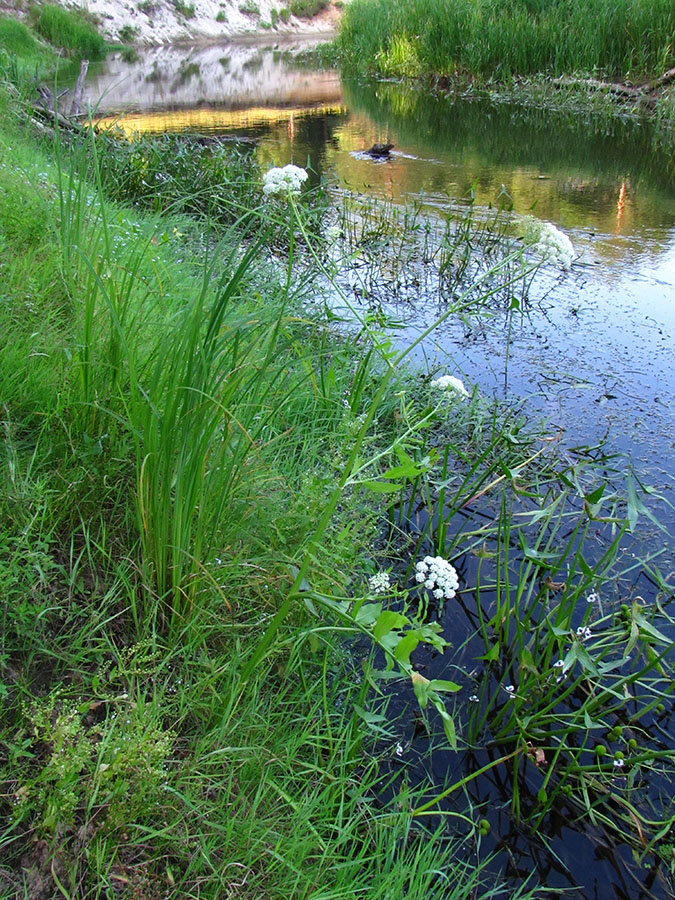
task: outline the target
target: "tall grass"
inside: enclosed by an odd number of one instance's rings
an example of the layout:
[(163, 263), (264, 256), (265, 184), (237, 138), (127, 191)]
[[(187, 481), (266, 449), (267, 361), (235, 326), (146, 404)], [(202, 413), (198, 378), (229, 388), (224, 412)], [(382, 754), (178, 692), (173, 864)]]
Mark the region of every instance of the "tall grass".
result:
[(77, 57), (95, 60), (103, 58), (106, 52), (105, 40), (98, 32), (92, 22), (88, 20), (83, 12), (47, 3), (35, 7), (31, 13), (37, 32), (50, 43)]
[(538, 73), (561, 75), (581, 70), (635, 80), (662, 73), (674, 64), (675, 10), (669, 0), (603, 0), (560, 2), (556, 0), (503, 0), (497, 3), (487, 0), (355, 0), (345, 8), (338, 41), (346, 68), (397, 77), (427, 74), (452, 75), (458, 72), (499, 79)]

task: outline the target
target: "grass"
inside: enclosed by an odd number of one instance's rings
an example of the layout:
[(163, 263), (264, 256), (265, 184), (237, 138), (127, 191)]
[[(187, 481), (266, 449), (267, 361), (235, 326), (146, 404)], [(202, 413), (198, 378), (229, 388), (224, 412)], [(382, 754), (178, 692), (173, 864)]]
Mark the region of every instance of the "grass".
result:
[(299, 17), (310, 18), (316, 15), (328, 6), (329, 0), (291, 0), (289, 7), (291, 13)]
[(95, 27), (81, 12), (52, 4), (44, 4), (35, 7), (31, 14), (36, 31), (51, 44), (62, 49), (73, 56), (95, 60), (103, 58), (106, 53), (106, 43)]
[(458, 71), (498, 80), (508, 80), (513, 76), (540, 73), (564, 75), (580, 71), (601, 73), (609, 77), (639, 80), (665, 72), (673, 63), (673, 49), (669, 38), (675, 31), (673, 5), (666, 0), (636, 2), (597, 0), (590, 6), (582, 2), (563, 3), (552, 0), (532, 3), (521, 0), (507, 0), (498, 4), (484, 0), (465, 0), (461, 2), (437, 0), (391, 0), (355, 0), (344, 10), (338, 41), (344, 67), (394, 77), (414, 77), (424, 74), (451, 76)]

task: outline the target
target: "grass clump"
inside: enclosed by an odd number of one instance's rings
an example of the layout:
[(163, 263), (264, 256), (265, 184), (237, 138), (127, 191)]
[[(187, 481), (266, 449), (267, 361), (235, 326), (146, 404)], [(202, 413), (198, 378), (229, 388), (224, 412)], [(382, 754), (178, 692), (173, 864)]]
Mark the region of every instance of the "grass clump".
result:
[(292, 14), (299, 17), (310, 18), (316, 15), (328, 6), (329, 0), (291, 0), (289, 7)]
[(541, 73), (560, 75), (581, 71), (601, 73), (608, 77), (638, 79), (662, 74), (674, 64), (672, 36), (675, 32), (675, 12), (669, 0), (618, 0), (594, 0), (593, 5), (580, 1), (545, 0), (534, 4), (525, 0), (443, 2), (425, 0), (356, 0), (344, 10), (338, 40), (345, 66), (352, 69), (396, 76), (427, 74), (450, 76), (460, 71), (504, 81), (514, 76)]
[(2, 17), (0, 21), (0, 48), (7, 53), (25, 57), (39, 55), (40, 49), (33, 33), (25, 24), (9, 17)]
[(68, 9), (52, 4), (45, 4), (35, 8), (31, 14), (37, 32), (50, 43), (77, 57), (95, 60), (103, 58), (107, 52), (104, 38), (99, 34), (95, 27), (82, 12), (74, 9)]

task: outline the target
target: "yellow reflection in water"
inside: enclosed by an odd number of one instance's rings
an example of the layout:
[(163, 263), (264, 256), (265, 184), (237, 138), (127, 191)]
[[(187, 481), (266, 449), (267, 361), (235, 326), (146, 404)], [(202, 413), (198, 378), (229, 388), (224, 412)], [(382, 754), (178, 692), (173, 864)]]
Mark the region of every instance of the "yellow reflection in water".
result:
[(279, 108), (257, 107), (235, 110), (211, 109), (190, 109), (135, 113), (116, 116), (107, 116), (96, 120), (99, 127), (111, 128), (116, 126), (130, 136), (136, 133), (152, 133), (173, 132), (189, 129), (208, 131), (215, 131), (244, 128), (262, 124), (274, 125), (293, 121), (294, 117), (313, 115), (319, 116), (344, 113), (344, 107), (328, 104), (314, 107), (310, 109), (306, 107), (289, 107)]

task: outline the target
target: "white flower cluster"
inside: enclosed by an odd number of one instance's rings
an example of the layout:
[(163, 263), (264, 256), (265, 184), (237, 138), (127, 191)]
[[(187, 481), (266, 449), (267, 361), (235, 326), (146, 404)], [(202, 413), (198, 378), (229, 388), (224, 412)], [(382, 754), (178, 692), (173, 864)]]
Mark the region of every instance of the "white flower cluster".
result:
[(569, 269), (576, 254), (570, 238), (549, 222), (538, 220), (530, 216), (525, 223), (524, 240), (529, 249), (541, 256), (544, 261), (549, 261), (560, 264), (565, 270)]
[(455, 597), (459, 584), (456, 570), (449, 562), (440, 556), (435, 557), (427, 556), (416, 564), (416, 581), (433, 592), (433, 596), (438, 600), (443, 599), (451, 599)]
[(447, 391), (453, 391), (464, 397), (469, 397), (469, 393), (460, 379), (454, 376), (449, 375), (445, 375), (431, 381), (431, 386), (440, 390)]
[(369, 578), (369, 586), (371, 591), (375, 594), (379, 594), (386, 593), (390, 588), (390, 575), (386, 572), (379, 572)]
[(275, 167), (268, 170), (263, 177), (263, 193), (267, 196), (280, 196), (297, 195), (300, 193), (302, 184), (308, 179), (308, 172), (303, 168), (290, 164), (280, 168)]

